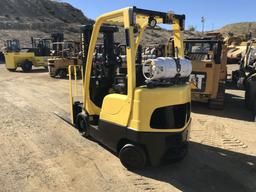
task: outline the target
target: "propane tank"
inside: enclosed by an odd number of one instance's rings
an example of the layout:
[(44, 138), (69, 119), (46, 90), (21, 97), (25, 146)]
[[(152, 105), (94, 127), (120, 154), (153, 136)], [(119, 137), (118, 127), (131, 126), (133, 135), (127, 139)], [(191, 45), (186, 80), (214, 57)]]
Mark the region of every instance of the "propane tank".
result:
[(173, 78), (179, 75), (179, 77), (187, 77), (191, 74), (192, 70), (192, 65), (190, 60), (183, 58), (179, 58), (179, 64), (174, 58), (168, 57), (159, 57), (159, 58), (147, 60), (143, 65), (143, 73), (144, 77), (148, 80), (153, 80), (168, 79)]

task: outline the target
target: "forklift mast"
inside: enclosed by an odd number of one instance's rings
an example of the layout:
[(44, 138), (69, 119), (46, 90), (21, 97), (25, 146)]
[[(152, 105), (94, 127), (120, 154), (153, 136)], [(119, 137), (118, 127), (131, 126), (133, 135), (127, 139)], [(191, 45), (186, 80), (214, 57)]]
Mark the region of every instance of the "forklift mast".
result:
[[(95, 47), (95, 53), (91, 76), (90, 79), (90, 96), (95, 103), (99, 106), (101, 106), (103, 99), (106, 94), (108, 88), (113, 86), (115, 79), (115, 70), (118, 63), (117, 59), (118, 55), (116, 53), (116, 49), (117, 47), (114, 40), (114, 33), (119, 31), (116, 26), (101, 26), (100, 31), (104, 39), (100, 40), (104, 42), (99, 47)], [(82, 64), (83, 68), (82, 70), (85, 75), (86, 68), (86, 62), (88, 54), (88, 49), (90, 42), (93, 27), (90, 25), (86, 25), (81, 27), (81, 39), (82, 45), (81, 43), (82, 57), (83, 62)]]
[[(103, 59), (106, 63), (104, 64), (111, 65), (112, 62), (112, 66), (114, 61), (115, 63), (115, 50), (114, 33), (117, 32), (118, 32), (118, 28), (115, 26), (102, 26), (100, 30), (100, 32), (103, 36), (103, 46), (99, 46), (101, 47), (98, 51), (102, 48), (103, 48)], [(93, 29), (93, 25), (89, 24), (91, 25), (85, 25), (81, 26), (81, 47), (83, 63), (84, 68), (86, 68), (86, 64), (89, 48), (90, 43)]]
[(50, 39), (45, 38), (41, 39), (42, 38), (37, 38), (31, 37), (32, 51), (35, 52), (36, 57), (37, 56), (50, 56), (51, 48), (51, 44), (52, 40)]
[(240, 68), (241, 70), (245, 70), (249, 72), (255, 72), (256, 70), (256, 47), (252, 46), (254, 45), (255, 42), (256, 44), (256, 39), (251, 39), (253, 40), (248, 41), (245, 54), (243, 58), (241, 59)]
[(64, 34), (60, 32), (57, 33), (53, 33), (51, 34), (52, 44), (53, 42), (52, 50), (57, 51), (59, 50), (57, 49), (62, 49), (62, 47), (57, 47), (61, 45), (59, 43), (59, 45), (55, 43), (63, 42), (64, 40)]

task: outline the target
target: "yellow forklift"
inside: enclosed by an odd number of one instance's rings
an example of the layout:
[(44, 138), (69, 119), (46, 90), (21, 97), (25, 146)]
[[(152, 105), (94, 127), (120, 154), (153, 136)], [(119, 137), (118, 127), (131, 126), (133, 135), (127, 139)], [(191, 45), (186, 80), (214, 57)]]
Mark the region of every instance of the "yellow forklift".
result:
[[(126, 168), (131, 169), (142, 168), (148, 164), (154, 166), (158, 165), (167, 160), (181, 160), (185, 155), (187, 151), (191, 120), (191, 91), (189, 82), (189, 76), (192, 70), (191, 62), (184, 58), (183, 45), (183, 35), (185, 16), (130, 7), (108, 13), (97, 18), (94, 25), (87, 25), (82, 27), (83, 89), (82, 102), (77, 99), (74, 89), (75, 80), (70, 79), (71, 122), (84, 136), (93, 138), (104, 145), (119, 156), (121, 162)], [(168, 24), (172, 26), (174, 31), (174, 38), (176, 54), (175, 57), (161, 57), (154, 59), (150, 59), (143, 63), (141, 55), (138, 52), (142, 36), (147, 28), (153, 28), (158, 24)], [(126, 54), (126, 64), (124, 65), (122, 59), (115, 49), (115, 35), (118, 31), (120, 27), (124, 27), (124, 31)], [(95, 50), (98, 38), (99, 37), (103, 38), (104, 44), (103, 56), (98, 60), (95, 56)], [(70, 66), (69, 71), (71, 74), (72, 69), (78, 66)]]
[(46, 68), (47, 68), (48, 63), (47, 61), (50, 55), (51, 45), (51, 39), (45, 39), (33, 38), (32, 36), (31, 40), (32, 48), (20, 48), (20, 45), (19, 40), (8, 40), (6, 43), (6, 49), (4, 53), (6, 66), (7, 69), (12, 72), (16, 71), (17, 68), (20, 67), (22, 68), (23, 72), (28, 72), (32, 70), (32, 66), (38, 67), (42, 66)]
[(69, 65), (79, 65), (80, 67), (76, 69), (78, 73), (81, 73), (81, 63), (81, 59), (79, 59), (80, 45), (80, 43), (73, 41), (65, 41), (61, 42), (56, 42), (52, 44), (53, 49), (52, 52), (51, 56), (52, 56), (48, 61), (48, 69), (50, 77), (55, 78), (67, 78)]

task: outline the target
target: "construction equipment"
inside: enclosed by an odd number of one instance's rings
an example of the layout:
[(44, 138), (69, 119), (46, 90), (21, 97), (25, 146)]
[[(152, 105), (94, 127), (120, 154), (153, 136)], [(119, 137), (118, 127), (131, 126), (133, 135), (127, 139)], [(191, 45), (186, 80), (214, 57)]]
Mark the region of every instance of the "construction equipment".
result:
[(240, 67), (239, 70), (232, 72), (232, 79), (235, 84), (237, 84), (238, 88), (241, 88), (245, 90), (245, 103), (248, 109), (252, 110), (253, 111), (253, 115), (252, 119), (256, 122), (256, 49), (255, 45), (256, 43), (256, 39), (251, 39), (253, 40), (248, 41), (245, 54), (242, 59), (240, 63)]
[[(105, 14), (96, 19), (95, 24), (82, 27), (83, 86), (82, 87), (83, 92), (82, 101), (79, 101), (76, 96), (77, 81), (70, 78), (70, 85), (71, 121), (84, 136), (88, 137), (92, 137), (119, 155), (122, 164), (129, 169), (138, 168), (142, 168), (148, 163), (155, 166), (166, 160), (173, 159), (182, 159), (185, 155), (187, 150), (191, 120), (190, 114), (191, 96), (190, 84), (188, 82), (192, 67), (190, 61), (184, 58), (183, 45), (183, 33), (185, 16), (141, 9), (133, 7), (131, 8), (126, 8)], [(142, 57), (137, 55), (141, 38), (147, 28), (153, 28), (158, 24), (172, 24), (174, 31), (174, 41), (176, 53), (175, 57), (171, 58), (158, 58), (148, 60), (142, 64)], [(116, 54), (114, 37), (116, 33), (123, 26), (124, 31), (126, 54), (126, 63), (123, 62), (120, 56)], [(103, 38), (104, 48), (103, 53), (101, 57), (95, 57), (95, 48), (99, 37)], [(75, 71), (76, 66), (70, 66), (69, 70), (70, 74), (72, 69)]]
[(81, 60), (79, 58), (80, 47), (80, 43), (77, 43), (73, 41), (64, 41), (62, 42), (57, 42), (52, 44), (53, 49), (52, 54), (53, 58), (48, 59), (48, 67), (49, 75), (54, 78), (57, 77), (62, 78), (66, 78), (68, 73), (68, 66), (71, 65), (79, 65), (80, 67), (77, 68), (79, 74), (81, 74)]
[(50, 51), (51, 39), (47, 39), (31, 38), (31, 40), (32, 48), (20, 48), (20, 45), (18, 40), (11, 40), (7, 41), (6, 46), (6, 51), (4, 52), (6, 65), (6, 68), (10, 71), (14, 72), (19, 67), (21, 67), (24, 72), (28, 72), (32, 70), (32, 66), (38, 67), (42, 66), (46, 68), (47, 68), (48, 63), (47, 62), (48, 58), (50, 55)]
[(227, 47), (227, 63), (230, 64), (238, 64), (242, 57), (242, 53), (245, 51), (245, 47), (243, 43), (243, 39), (240, 37), (236, 36), (235, 37), (233, 33), (229, 33), (225, 35), (224, 36), (224, 40), (225, 44)]
[(202, 102), (208, 103), (209, 107), (215, 109), (221, 109), (224, 107), (225, 99), (225, 84), (227, 76), (227, 49), (222, 40), (213, 36), (211, 37), (195, 38), (191, 38), (184, 41), (185, 45), (185, 55), (192, 61), (193, 71), (190, 77), (190, 81), (192, 85), (192, 100)]
[[(185, 57), (192, 61), (192, 68), (193, 70), (190, 76), (190, 80), (192, 88), (192, 100), (199, 102), (208, 103), (208, 106), (213, 109), (223, 109), (225, 101), (225, 84), (227, 76), (227, 49), (219, 33), (212, 33), (210, 34), (206, 34), (205, 37), (191, 38), (184, 40)], [(175, 49), (172, 38), (170, 41), (167, 45), (162, 46), (162, 52), (164, 56), (174, 55)]]

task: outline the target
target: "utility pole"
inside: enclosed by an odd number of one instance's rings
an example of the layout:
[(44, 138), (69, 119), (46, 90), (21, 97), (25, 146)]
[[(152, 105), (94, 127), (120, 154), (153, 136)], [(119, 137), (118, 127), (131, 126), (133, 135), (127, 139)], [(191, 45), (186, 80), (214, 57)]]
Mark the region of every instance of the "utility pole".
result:
[(202, 29), (202, 35), (204, 33), (205, 27), (205, 17), (203, 16), (201, 17)]
[(212, 31), (214, 31), (215, 26), (213, 22), (212, 25)]

